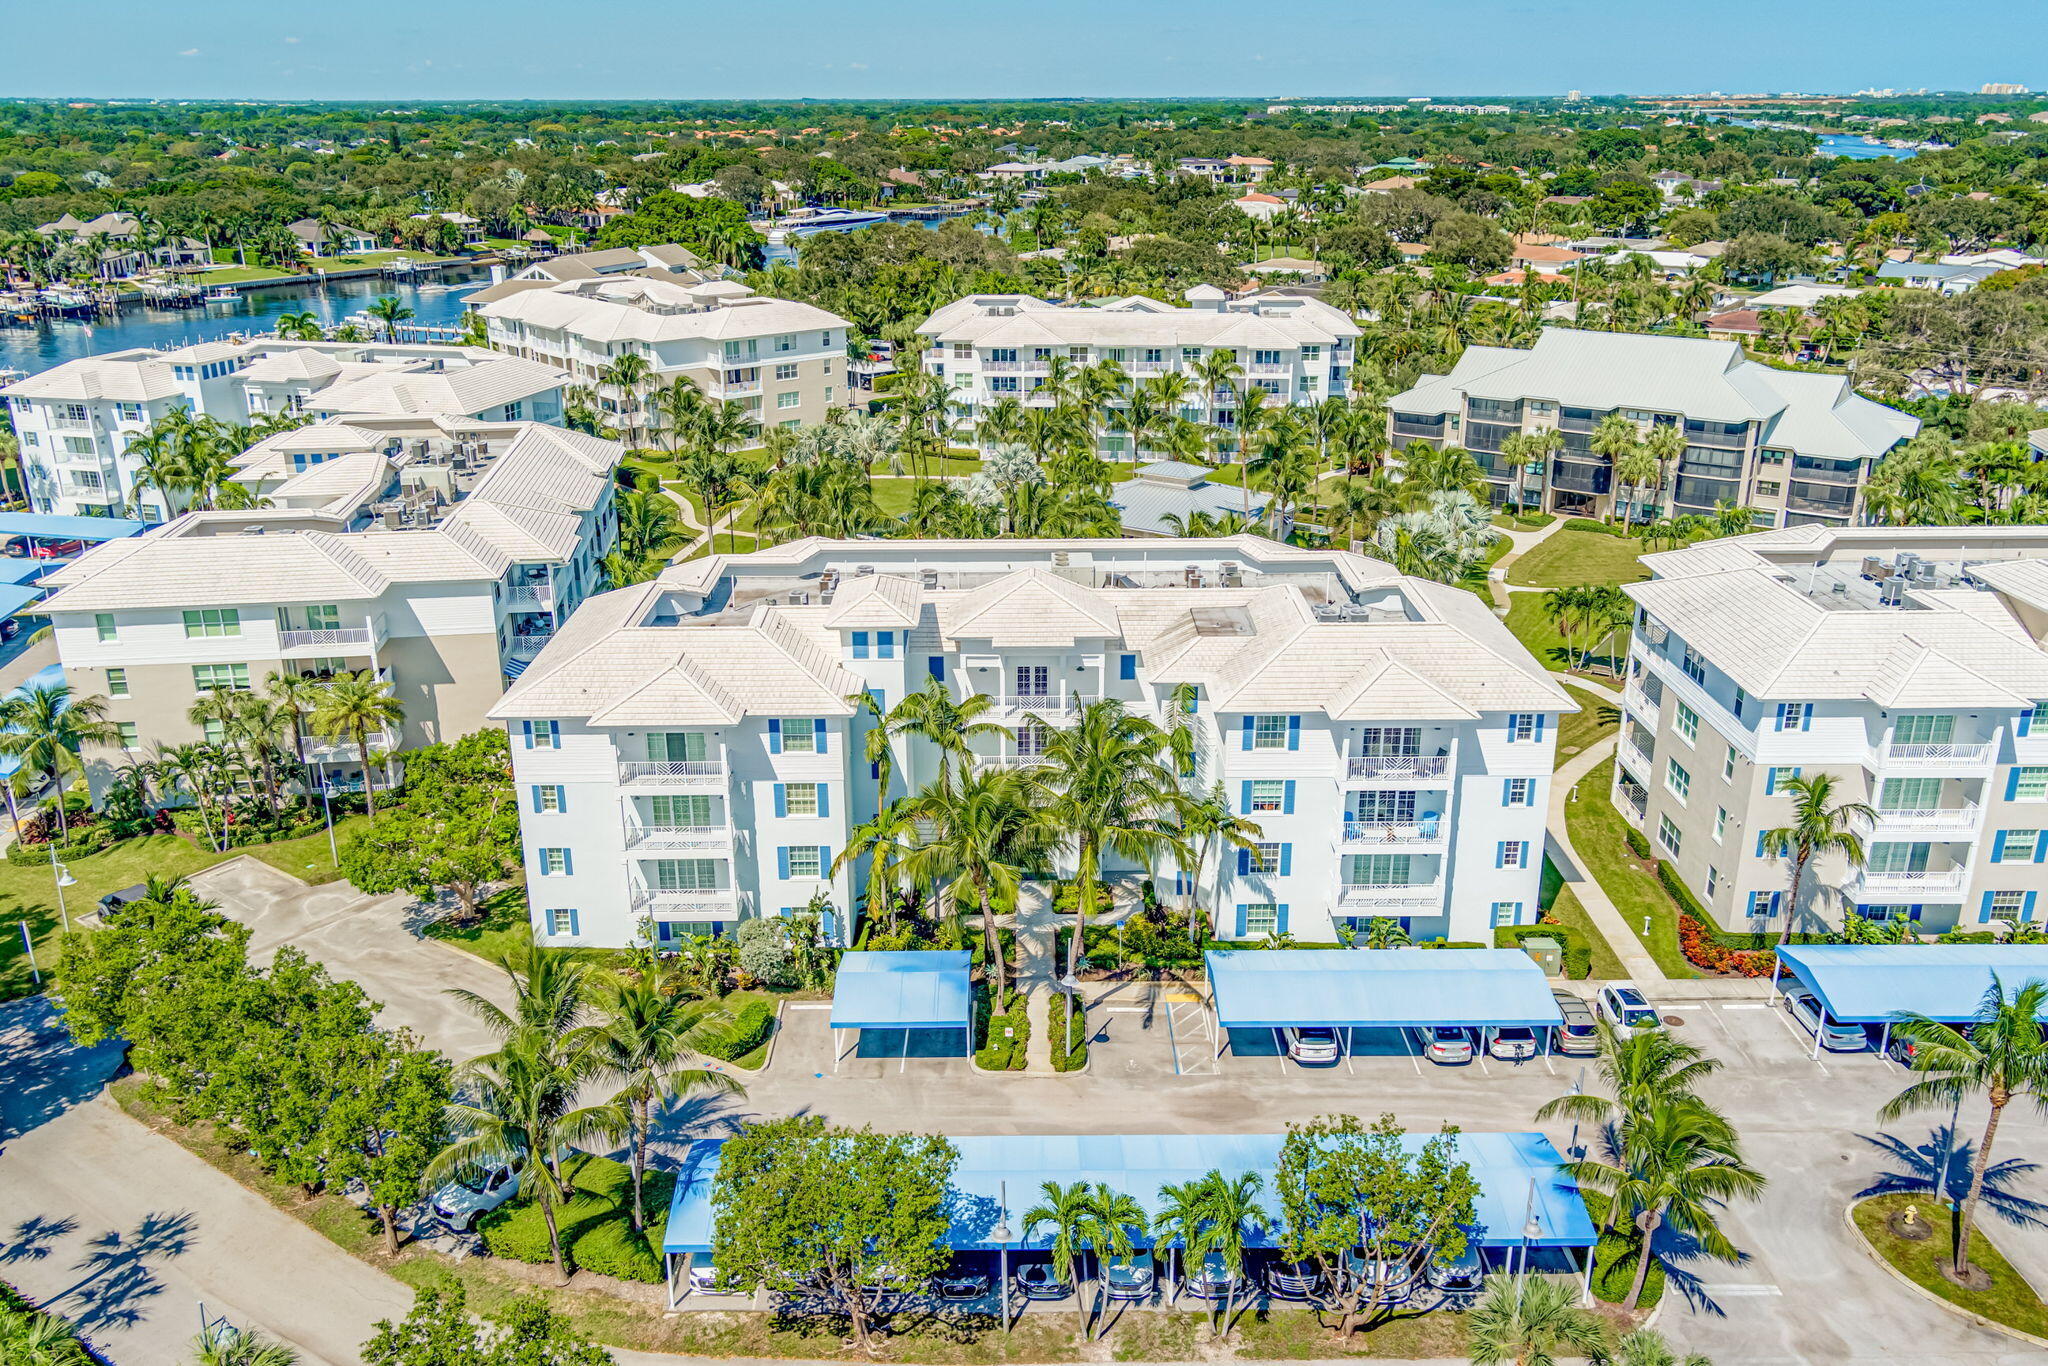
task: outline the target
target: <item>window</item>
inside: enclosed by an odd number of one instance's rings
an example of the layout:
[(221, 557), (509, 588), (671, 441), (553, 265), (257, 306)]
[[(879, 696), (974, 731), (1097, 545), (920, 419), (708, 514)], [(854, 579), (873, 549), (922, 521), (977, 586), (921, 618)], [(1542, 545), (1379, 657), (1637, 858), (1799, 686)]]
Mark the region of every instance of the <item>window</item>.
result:
[(140, 745), (137, 723), (128, 721), (116, 722), (120, 747), (125, 750), (132, 751), (139, 749)]
[(1711, 902), (1718, 892), (1718, 870), (1710, 865), (1707, 869), (1703, 885), (1706, 897)]
[(1690, 773), (1674, 760), (1667, 759), (1667, 765), (1665, 773), (1665, 784), (1668, 790), (1675, 794), (1682, 804), (1689, 800)]
[(774, 377), (778, 380), (794, 380), (798, 378), (798, 367), (796, 363), (779, 363), (775, 366)]
[(1253, 363), (1264, 365), (1277, 365), (1282, 363), (1282, 353), (1278, 350), (1255, 350), (1253, 354)]
[(1243, 852), (1241, 871), (1261, 875), (1272, 875), (1280, 872), (1282, 845), (1276, 842), (1259, 842)]
[(94, 438), (88, 437), (68, 436), (63, 438), (66, 453), (78, 455), (89, 455), (95, 453), (96, 445)]
[(654, 861), (653, 870), (654, 889), (664, 891), (705, 892), (718, 890), (718, 862), (710, 859), (667, 859)]
[(1771, 891), (1753, 891), (1748, 894), (1748, 913), (1750, 917), (1760, 919), (1773, 918), (1777, 913), (1783, 893)]
[(1777, 704), (1774, 716), (1774, 730), (1781, 731), (1807, 729), (1810, 723), (1812, 707), (1809, 703), (1787, 702)]
[(1504, 780), (1503, 805), (1511, 807), (1524, 807), (1533, 805), (1534, 793), (1534, 780), (1530, 778), (1513, 778)]
[(801, 405), (801, 394), (797, 391), (784, 391), (777, 394), (776, 405), (778, 409), (791, 409)]
[(1277, 905), (1267, 904), (1240, 906), (1243, 934), (1249, 936), (1263, 936), (1279, 933), (1279, 911)]
[(1696, 683), (1704, 685), (1706, 680), (1706, 670), (1703, 658), (1691, 647), (1687, 646), (1683, 649), (1681, 657), (1681, 668), (1687, 677)]
[(1724, 757), (1723, 772), (1723, 781), (1732, 781), (1734, 777), (1737, 753), (1733, 746), (1728, 746)]
[(2018, 734), (2025, 736), (2037, 733), (2048, 737), (2048, 700), (2037, 704), (2029, 711), (2022, 713), (2019, 721)]
[(545, 784), (534, 786), (532, 790), (533, 810), (537, 813), (559, 813), (563, 808), (563, 789), (560, 785)]
[(1988, 918), (1999, 918), (2011, 920), (2024, 920), (2029, 893), (2021, 890), (2000, 890), (1987, 893)]
[(206, 664), (192, 666), (195, 690), (201, 692), (222, 689), (249, 691), (248, 665), (244, 663)]
[(784, 753), (817, 753), (816, 728), (813, 718), (785, 718), (780, 722), (781, 748)]
[(1717, 844), (1723, 842), (1728, 814), (1725, 808), (1717, 806), (1714, 822), (1712, 837)]
[[(551, 720), (541, 721), (522, 721), (523, 746), (528, 749), (560, 749), (559, 722)], [(649, 755), (655, 758), (664, 757), (659, 755)]]
[(661, 828), (695, 828), (712, 824), (712, 798), (707, 795), (660, 795), (649, 798), (650, 823)]
[(1938, 778), (1894, 778), (1885, 780), (1880, 788), (1876, 805), (1880, 811), (1913, 811), (1937, 809), (1941, 806), (1942, 780)]
[(2048, 767), (2016, 767), (2009, 773), (2007, 799), (2019, 801), (2037, 801), (2048, 800)]
[(1773, 480), (1761, 480), (1757, 481), (1756, 490), (1758, 495), (1768, 497), (1777, 496), (1781, 491), (1781, 482)]
[(1674, 730), (1689, 744), (1696, 742), (1700, 721), (1699, 714), (1682, 701), (1677, 701), (1674, 719)]
[(822, 847), (805, 845), (785, 847), (786, 877), (794, 879), (815, 879), (822, 877)]
[(1526, 841), (1513, 840), (1500, 842), (1497, 846), (1496, 867), (1522, 868), (1527, 866), (1527, 857), (1528, 845)]
[(1537, 713), (1511, 713), (1507, 720), (1507, 732), (1509, 743), (1534, 740), (1540, 737), (1540, 719)]
[(820, 783), (791, 783), (781, 785), (783, 810), (777, 814), (798, 817), (809, 817), (820, 815)]
[(112, 697), (125, 697), (130, 695), (127, 677), (125, 668), (109, 668), (106, 672), (106, 683), (108, 695)]
[(1278, 813), (1283, 810), (1286, 782), (1282, 780), (1256, 780), (1249, 783), (1249, 796), (1246, 804), (1248, 813)]
[(1772, 795), (1782, 789), (1787, 782), (1800, 777), (1801, 769), (1797, 767), (1772, 767), (1767, 772), (1765, 794)]
[(708, 740), (703, 732), (651, 732), (647, 738), (648, 755), (651, 760), (667, 762), (702, 762), (708, 758)]
[(1504, 901), (1491, 903), (1491, 922), (1494, 927), (1511, 926), (1519, 922), (1521, 903)]
[(1411, 856), (1402, 854), (1345, 855), (1343, 867), (1343, 880), (1346, 885), (1369, 886), (1411, 886)]
[(570, 850), (566, 848), (545, 847), (538, 849), (538, 860), (542, 876), (559, 876), (568, 874), (571, 866)]
[(2039, 861), (2038, 856), (2041, 851), (2041, 829), (2009, 829), (1998, 831), (1993, 841), (1992, 859), (1994, 863)]
[(1016, 733), (1016, 753), (1021, 757), (1037, 757), (1043, 754), (1049, 739), (1049, 728), (1040, 722), (1027, 720), (1018, 726)]
[(237, 609), (200, 609), (183, 611), (184, 632), (187, 638), (239, 636), (240, 632), (239, 614)]
[(547, 911), (549, 934), (556, 936), (576, 936), (578, 932), (578, 914), (576, 910), (567, 908), (554, 908)]
[(1250, 747), (1254, 749), (1286, 749), (1290, 729), (1288, 716), (1283, 715), (1258, 715), (1253, 718)]
[(110, 613), (95, 614), (95, 624), (98, 640), (103, 643), (116, 641), (117, 631), (114, 615)]
[(1658, 831), (1659, 842), (1675, 857), (1679, 852), (1682, 842), (1682, 835), (1678, 828), (1668, 815), (1660, 815)]
[(1915, 714), (1896, 716), (1893, 725), (1893, 745), (1949, 744), (1953, 739), (1955, 716), (1951, 714)]
[(1133, 654), (1121, 654), (1119, 658), (1119, 679), (1125, 681), (1134, 681), (1137, 677), (1137, 656)]

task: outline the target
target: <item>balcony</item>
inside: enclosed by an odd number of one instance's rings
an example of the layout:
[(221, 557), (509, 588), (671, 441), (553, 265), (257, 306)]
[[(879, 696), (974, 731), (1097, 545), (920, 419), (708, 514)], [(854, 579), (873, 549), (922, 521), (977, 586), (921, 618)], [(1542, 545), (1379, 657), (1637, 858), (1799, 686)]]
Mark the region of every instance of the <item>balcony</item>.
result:
[(1854, 510), (1853, 499), (1842, 500), (1820, 499), (1788, 493), (1786, 503), (1788, 510), (1836, 518), (1848, 518)]
[(1431, 424), (1407, 422), (1396, 420), (1392, 425), (1395, 436), (1408, 436), (1435, 439), (1443, 437), (1446, 433), (1446, 425), (1441, 422)]
[(1981, 808), (1974, 803), (1959, 807), (1915, 809), (1880, 808), (1870, 817), (1857, 817), (1853, 823), (1865, 839), (1878, 841), (1907, 840), (1915, 838), (1966, 838), (1974, 836), (1979, 826)]
[(1170, 362), (1160, 361), (1133, 361), (1125, 363), (1123, 368), (1127, 374), (1134, 376), (1154, 376), (1171, 371), (1174, 367)]
[(1943, 869), (1919, 871), (1879, 871), (1863, 869), (1852, 876), (1845, 889), (1852, 898), (1924, 900), (1934, 899), (1943, 893), (1960, 893), (1966, 882), (1966, 870), (1958, 866)]
[(530, 661), (536, 658), (552, 639), (553, 631), (522, 632), (513, 636), (508, 644), (506, 653), (509, 658)]
[(279, 635), (281, 656), (289, 658), (302, 654), (329, 655), (374, 649), (385, 641), (382, 618), (373, 623), (360, 626), (301, 630), (281, 629)]
[(1342, 844), (1351, 850), (1397, 851), (1442, 849), (1446, 841), (1446, 833), (1440, 818), (1427, 817), (1417, 822), (1346, 821), (1343, 827)]
[(619, 765), (619, 780), (622, 787), (669, 790), (680, 789), (721, 789), (727, 784), (728, 772), (724, 758), (697, 760), (672, 760), (622, 761)]
[(1624, 688), (1624, 708), (1632, 714), (1653, 723), (1660, 713), (1659, 704), (1651, 698), (1648, 692), (1632, 681)]
[(1100, 699), (1098, 694), (1071, 691), (1054, 694), (1011, 694), (999, 696), (988, 693), (991, 701), (990, 714), (996, 720), (1038, 719), (1050, 722), (1071, 719), (1084, 706)]
[(1441, 877), (1424, 882), (1402, 883), (1340, 883), (1337, 900), (1340, 910), (1352, 914), (1370, 914), (1383, 911), (1410, 911), (1440, 907), (1443, 899), (1443, 885)]
[[(347, 763), (360, 762), (361, 756), (357, 745), (351, 741), (332, 741), (319, 737), (309, 737), (305, 743), (304, 752), (308, 763)], [(370, 732), (367, 736), (372, 756), (389, 754), (398, 747), (400, 737), (396, 731), (388, 729)]]
[(625, 848), (646, 853), (669, 852), (719, 852), (730, 854), (734, 841), (734, 829), (722, 824), (699, 825), (654, 825), (628, 826), (625, 837)]
[(553, 609), (555, 598), (552, 586), (545, 583), (510, 586), (504, 589), (503, 600), (506, 607), (512, 610), (528, 610), (549, 611)]
[(977, 754), (972, 757), (973, 766), (979, 770), (1023, 770), (1038, 766), (1045, 762), (1042, 756), (1013, 754), (1005, 755), (991, 755)]
[(980, 368), (986, 374), (1018, 374), (1024, 372), (1027, 362), (1014, 360), (983, 360)]
[(1441, 781), (1449, 775), (1451, 757), (1443, 754), (1435, 755), (1369, 754), (1352, 756), (1347, 759), (1346, 774), (1348, 781), (1393, 781), (1404, 780)]
[(1651, 755), (1645, 752), (1629, 736), (1623, 736), (1619, 743), (1619, 755), (1623, 764), (1647, 779), (1655, 776)]
[(659, 890), (642, 888), (635, 891), (633, 901), (634, 911), (661, 920), (729, 920), (742, 917), (749, 902), (746, 894), (731, 888), (698, 891)]
[(708, 392), (711, 397), (720, 399), (757, 394), (761, 392), (761, 381), (757, 380), (715, 383), (710, 386)]
[(53, 430), (71, 432), (86, 432), (94, 430), (96, 424), (91, 418), (52, 417), (49, 425)]
[(1589, 434), (1596, 430), (1601, 419), (1600, 415), (1581, 417), (1561, 415), (1557, 427), (1561, 432)]
[(1996, 746), (1990, 743), (1974, 744), (1947, 743), (1903, 744), (1887, 742), (1875, 751), (1873, 761), (1876, 768), (1886, 771), (1895, 770), (1925, 773), (1988, 774), (1995, 758)]
[(1260, 376), (1269, 377), (1290, 375), (1294, 367), (1288, 363), (1272, 363), (1260, 362), (1244, 366), (1243, 371), (1248, 376)]

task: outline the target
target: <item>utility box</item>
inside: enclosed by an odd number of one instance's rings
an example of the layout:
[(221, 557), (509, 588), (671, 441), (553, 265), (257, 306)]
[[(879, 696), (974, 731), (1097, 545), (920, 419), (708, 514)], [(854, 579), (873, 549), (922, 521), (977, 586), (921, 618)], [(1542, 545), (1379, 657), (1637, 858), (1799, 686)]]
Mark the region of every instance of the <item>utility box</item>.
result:
[(1526, 937), (1521, 942), (1521, 947), (1540, 965), (1547, 976), (1560, 977), (1564, 974), (1564, 959), (1562, 945), (1558, 940), (1547, 937)]

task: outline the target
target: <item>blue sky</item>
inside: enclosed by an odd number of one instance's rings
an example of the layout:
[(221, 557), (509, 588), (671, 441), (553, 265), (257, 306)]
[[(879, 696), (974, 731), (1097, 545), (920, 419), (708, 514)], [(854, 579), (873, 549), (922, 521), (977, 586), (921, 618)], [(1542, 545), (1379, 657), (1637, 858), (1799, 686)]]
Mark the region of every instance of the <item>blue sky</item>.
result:
[(71, 0), (14, 0), (6, 24), (13, 59), (0, 68), (0, 95), (288, 99), (885, 98), (1226, 95), (1651, 93), (1690, 90), (1846, 91), (1866, 86), (1971, 89), (1988, 80), (2048, 85), (2048, 24), (2015, 21), (1959, 29), (1943, 42), (1900, 40), (1942, 22), (1922, 0), (1645, 0), (1633, 5), (1597, 0), (1302, 0), (1282, 5), (1233, 0), (809, 0), (710, 5), (698, 0), (488, 0), (460, 6), (421, 0), (286, 5), (278, 0)]

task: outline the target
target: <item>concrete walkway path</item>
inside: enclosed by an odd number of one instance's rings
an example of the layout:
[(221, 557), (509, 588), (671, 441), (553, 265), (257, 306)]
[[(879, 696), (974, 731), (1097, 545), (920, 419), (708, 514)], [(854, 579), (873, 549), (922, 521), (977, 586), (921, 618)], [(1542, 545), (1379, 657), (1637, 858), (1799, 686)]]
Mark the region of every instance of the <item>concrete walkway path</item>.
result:
[(1514, 591), (1543, 591), (1524, 588), (1511, 588), (1506, 582), (1507, 571), (1513, 563), (1559, 530), (1566, 519), (1559, 517), (1543, 528), (1532, 531), (1509, 528), (1496, 528), (1513, 543), (1513, 548), (1488, 570), (1488, 583), (1497, 613), (1505, 614), (1510, 606), (1510, 594)]
[(1046, 1022), (1061, 968), (1057, 952), (1059, 927), (1072, 919), (1055, 912), (1044, 888), (1026, 883), (1019, 890), (1018, 910), (1012, 918), (1018, 958), (1015, 988), (1027, 997), (1027, 1012), (1030, 1025), (1025, 1068), (1026, 1074), (1055, 1075)]
[[(1628, 979), (1640, 983), (1662, 983), (1667, 977), (1599, 883), (1586, 870), (1588, 866), (1572, 844), (1566, 822), (1566, 805), (1575, 786), (1614, 753), (1618, 737), (1609, 735), (1589, 746), (1556, 771), (1552, 785), (1547, 825), (1546, 853), (1621, 961)], [(1569, 682), (1619, 703), (1619, 694), (1573, 678)]]

